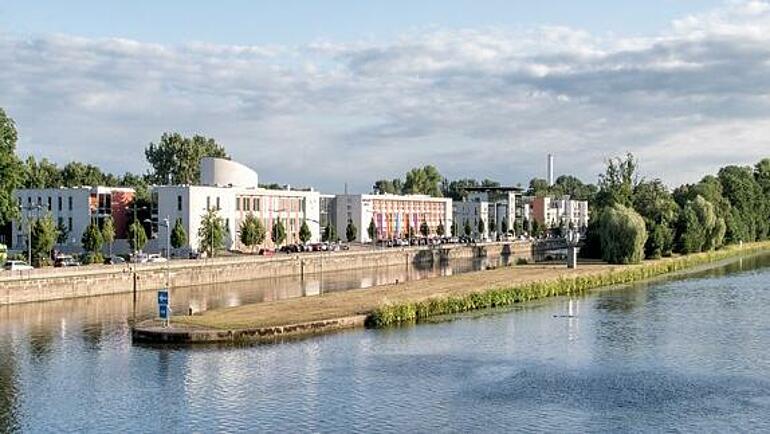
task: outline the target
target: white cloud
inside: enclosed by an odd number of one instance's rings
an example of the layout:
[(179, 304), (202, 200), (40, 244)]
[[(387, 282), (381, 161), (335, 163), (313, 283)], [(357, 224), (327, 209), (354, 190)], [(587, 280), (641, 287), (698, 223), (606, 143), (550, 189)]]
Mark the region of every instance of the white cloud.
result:
[(62, 161), (73, 159), (89, 161), (116, 172), (144, 170), (142, 148), (168, 129), (216, 137), (236, 158), (256, 168), (265, 180), (313, 185), (336, 192), (346, 180), (357, 190), (366, 190), (376, 178), (399, 176), (414, 164), (435, 163), (450, 177), (493, 177), (505, 182), (523, 182), (543, 172), (544, 154), (555, 151), (559, 170), (594, 180), (604, 158), (630, 151), (640, 154), (647, 175), (660, 175), (671, 184), (692, 180), (727, 163), (748, 163), (770, 154), (770, 101), (770, 7), (767, 2), (751, 1), (680, 19), (665, 33), (642, 38), (600, 37), (578, 30), (554, 26), (511, 33), (498, 29), (432, 30), (408, 34), (389, 43), (358, 42), (342, 44), (326, 41), (300, 46), (227, 46), (199, 43), (173, 47), (121, 39), (93, 39), (61, 35), (24, 39), (6, 34), (0, 38), (0, 103), (17, 121), (21, 135), (21, 151)]

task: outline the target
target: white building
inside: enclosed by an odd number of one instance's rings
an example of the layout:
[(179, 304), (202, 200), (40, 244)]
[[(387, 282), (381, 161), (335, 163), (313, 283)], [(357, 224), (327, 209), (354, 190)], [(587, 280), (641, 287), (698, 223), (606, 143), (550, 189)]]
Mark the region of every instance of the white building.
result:
[(337, 234), (341, 239), (345, 239), (347, 225), (351, 220), (357, 229), (356, 242), (372, 242), (367, 230), (373, 220), (377, 231), (376, 236), (377, 240), (396, 239), (405, 239), (409, 237), (410, 228), (414, 237), (421, 237), (420, 227), (424, 221), (428, 226), (431, 236), (436, 236), (441, 226), (445, 235), (450, 235), (452, 219), (452, 198), (433, 197), (424, 195), (362, 194), (344, 194), (336, 196), (336, 207), (335, 218)]
[[(516, 196), (521, 194), (521, 189), (517, 187), (475, 187), (466, 189), (469, 193), (467, 198), (461, 202), (454, 202), (453, 207), (454, 222), (458, 236), (465, 235), (464, 229), (467, 222), (471, 229), (471, 236), (478, 239), (494, 239), (498, 236), (513, 231), (515, 226), (517, 201)], [(479, 221), (483, 222), (483, 230), (479, 231)]]
[[(100, 221), (109, 216), (113, 218), (117, 240), (125, 239), (130, 211), (125, 209), (134, 198), (134, 190), (130, 188), (106, 187), (101, 186), (95, 187), (84, 186), (38, 189), (18, 189), (13, 192), (22, 218), (13, 222), (11, 226), (13, 248), (21, 250), (26, 248), (28, 240), (28, 225), (33, 220), (50, 215), (57, 226), (66, 232), (66, 242), (57, 245), (58, 250), (73, 251), (81, 251), (81, 238), (90, 221)], [(126, 248), (128, 244), (118, 242), (118, 246)]]
[(562, 226), (583, 229), (588, 226), (589, 216), (588, 201), (579, 201), (570, 199), (570, 196), (567, 195), (560, 198), (544, 197), (528, 198), (529, 208), (524, 211), (534, 220), (548, 228), (553, 228)]
[[(258, 187), (258, 174), (242, 164), (225, 159), (206, 157), (201, 160), (201, 185), (161, 186), (155, 188), (158, 204), (157, 216), (159, 223), (168, 218), (171, 230), (179, 219), (188, 237), (187, 249), (198, 250), (201, 245), (198, 234), (203, 216), (209, 209), (215, 209), (224, 221), (228, 235), (225, 240), (225, 248), (233, 250), (249, 250), (240, 243), (240, 223), (250, 213), (261, 220), (268, 233), (262, 247), (274, 247), (270, 237), (270, 229), (279, 218), (286, 229), (286, 240), (283, 244), (299, 242), (299, 232), (303, 221), (307, 222), (313, 243), (320, 240), (319, 216), (320, 212), (320, 194), (314, 191), (294, 190), (273, 190)], [(159, 240), (166, 240), (168, 230), (162, 222), (158, 227)]]

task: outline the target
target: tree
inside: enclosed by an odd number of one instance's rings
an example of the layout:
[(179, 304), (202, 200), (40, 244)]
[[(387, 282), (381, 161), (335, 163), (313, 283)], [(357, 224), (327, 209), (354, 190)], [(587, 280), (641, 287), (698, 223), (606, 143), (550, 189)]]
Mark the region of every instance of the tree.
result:
[(357, 235), (357, 228), (351, 218), (348, 222), (348, 224), (346, 228), (346, 238), (348, 242), (352, 242), (356, 239)]
[(632, 206), (633, 191), (635, 186), (639, 181), (637, 173), (637, 163), (633, 155), (629, 153), (624, 159), (618, 157), (607, 160), (607, 167), (605, 173), (599, 176), (599, 190), (596, 197), (597, 206), (600, 208), (611, 206), (617, 203), (628, 207)]
[(176, 249), (179, 249), (187, 244), (187, 234), (185, 229), (181, 218), (177, 218), (174, 225), (170, 238), (171, 246)]
[(443, 180), (442, 185), (442, 192), (443, 196), (452, 198), (455, 201), (462, 201), (467, 195), (466, 188), (478, 187), (480, 183), (476, 180), (471, 178), (463, 178), (465, 179), (452, 180), (454, 181)]
[(330, 222), (328, 222), (323, 235), (323, 241), (328, 242), (335, 242), (339, 240), (338, 236), (337, 235), (335, 226)]
[(427, 165), (421, 168), (414, 168), (407, 173), (405, 179), (403, 187), (403, 192), (407, 194), (423, 194), (438, 197), (442, 196), (440, 185), (443, 178), (435, 167), (431, 165)]
[(57, 234), (56, 243), (59, 244), (66, 244), (68, 241), (70, 231), (69, 230), (67, 226), (62, 222), (57, 227)]
[(501, 232), (504, 234), (508, 234), (509, 229), (508, 226), (508, 219), (506, 218), (504, 218), (501, 223)]
[(644, 219), (632, 209), (616, 202), (613, 206), (603, 209), (598, 221), (598, 228), (601, 245), (602, 258), (609, 263), (622, 264), (640, 263), (643, 258), (645, 244), (647, 236)]
[(62, 169), (60, 175), (60, 180), (62, 185), (68, 187), (86, 186), (113, 185), (117, 184), (117, 180), (112, 175), (103, 173), (98, 167), (88, 164), (73, 161), (65, 165)]
[(207, 254), (207, 256), (212, 257), (216, 254), (217, 250), (224, 248), (224, 243), (226, 234), (226, 230), (223, 218), (218, 215), (218, 210), (214, 208), (210, 208), (205, 213), (202, 218), (200, 226), (197, 233), (199, 241), (199, 249)]
[(542, 197), (550, 195), (550, 186), (547, 180), (540, 178), (534, 178), (530, 180), (529, 187), (526, 194), (529, 196)]
[(228, 158), (224, 148), (213, 139), (198, 135), (188, 138), (178, 133), (166, 133), (162, 134), (160, 141), (156, 144), (151, 142), (145, 150), (145, 155), (148, 162), (153, 168), (149, 179), (156, 184), (166, 184), (170, 181), (174, 184), (196, 184), (200, 182), (200, 160), (204, 157), (211, 157)]
[(483, 236), (485, 227), (485, 223), (483, 219), (480, 218), (477, 225), (477, 229), (480, 236)]
[(253, 250), (254, 247), (263, 243), (266, 237), (266, 230), (260, 219), (257, 218), (249, 212), (241, 223), (240, 228), (240, 239), (241, 243)]
[(276, 246), (281, 246), (286, 239), (286, 232), (285, 228), (279, 216), (274, 223), (271, 232), (271, 239)]
[(436, 233), (439, 237), (443, 237), (445, 234), (445, 228), (442, 222), (439, 222), (439, 223), (436, 228)]
[(377, 228), (375, 223), (374, 218), (372, 218), (368, 227), (367, 231), (369, 238), (372, 242), (376, 242), (377, 240)]
[(33, 156), (29, 156), (25, 163), (25, 175), (24, 188), (54, 188), (62, 185), (61, 177), (59, 168), (53, 163), (44, 158), (38, 163)]
[(464, 233), (466, 237), (469, 237), (471, 235), (472, 231), (472, 229), (469, 221), (467, 220), (465, 220), (464, 227)]
[(33, 264), (36, 266), (44, 265), (49, 260), (57, 238), (57, 232), (55, 224), (50, 214), (44, 217), (37, 219), (32, 226), (31, 248), (33, 255)]
[(101, 263), (101, 250), (103, 243), (103, 238), (97, 223), (92, 220), (86, 228), (82, 236), (81, 241), (82, 246), (88, 254), (86, 257), (86, 263)]
[(545, 226), (536, 219), (533, 219), (532, 224), (532, 229), (531, 231), (533, 236), (538, 237), (544, 234), (545, 232)]
[(663, 256), (670, 256), (673, 249), (674, 231), (679, 214), (679, 207), (673, 197), (662, 182), (658, 179), (651, 181), (644, 181), (637, 184), (634, 189), (633, 200), (633, 207), (644, 219), (648, 235), (645, 247), (645, 257), (650, 258), (659, 258)]
[(311, 238), (312, 234), (306, 220), (303, 220), (301, 227), (300, 226), (299, 237), (300, 241), (304, 244), (308, 242)]
[(109, 249), (109, 256), (112, 257), (113, 245), (116, 236), (114, 222), (110, 215), (103, 220), (102, 225), (101, 232), (102, 238), (104, 243), (108, 245)]
[(496, 221), (492, 218), (490, 218), (488, 224), (488, 232), (491, 233), (495, 232), (496, 230)]
[(18, 210), (16, 201), (13, 196), (13, 191), (22, 185), (24, 178), (24, 167), (22, 163), (16, 155), (16, 144), (18, 136), (14, 121), (6, 115), (4, 110), (0, 107), (0, 225), (9, 222), (18, 216)]
[(430, 229), (426, 221), (423, 220), (423, 221), (420, 226), (420, 232), (423, 237), (428, 237), (430, 234)]
[(128, 242), (133, 252), (141, 251), (147, 242), (147, 235), (144, 227), (137, 219), (129, 225), (127, 233), (128, 238)]
[(593, 202), (598, 188), (592, 184), (586, 184), (576, 177), (569, 175), (562, 175), (557, 178), (553, 187), (550, 188), (551, 194), (557, 196), (569, 195), (571, 199), (585, 201)]
[(402, 194), (403, 183), (400, 179), (386, 180), (388, 179), (383, 179), (375, 182), (373, 186), (373, 192), (381, 194)]
[(688, 201), (682, 211), (679, 223), (678, 244), (680, 252), (685, 253), (695, 253), (720, 247), (725, 229), (725, 225), (723, 220), (717, 218), (714, 212), (714, 206), (702, 197), (698, 195), (694, 200)]

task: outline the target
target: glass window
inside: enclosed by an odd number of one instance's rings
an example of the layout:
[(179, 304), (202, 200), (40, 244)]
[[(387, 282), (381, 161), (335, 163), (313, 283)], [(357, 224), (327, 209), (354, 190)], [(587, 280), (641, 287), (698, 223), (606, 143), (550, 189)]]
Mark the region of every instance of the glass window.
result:
[(251, 202), (249, 198), (244, 198), (244, 211), (250, 211), (250, 202)]
[(72, 231), (73, 225), (72, 217), (68, 217), (68, 230), (71, 231)]
[(47, 199), (47, 203), (48, 209), (50, 212), (52, 209), (52, 197), (49, 196)]
[(177, 209), (178, 211), (182, 211), (182, 197), (183, 196), (179, 195), (177, 197)]
[[(241, 199), (240, 197), (236, 197), (236, 211), (240, 211), (241, 209)], [(245, 200), (248, 201), (248, 199)]]
[(63, 203), (62, 198), (60, 195), (57, 199), (58, 205), (58, 211), (62, 211)]
[(220, 204), (220, 197), (216, 197), (216, 210), (220, 210), (221, 209)]
[(210, 196), (207, 196), (206, 199), (206, 209), (209, 210), (210, 208), (211, 203), (211, 199)]
[[(73, 210), (73, 200), (72, 196), (69, 196), (68, 199), (68, 208), (70, 211)], [(71, 230), (71, 227), (70, 228)]]
[(254, 211), (260, 211), (260, 205), (259, 207), (260, 202), (258, 198), (254, 198), (253, 201), (253, 207)]

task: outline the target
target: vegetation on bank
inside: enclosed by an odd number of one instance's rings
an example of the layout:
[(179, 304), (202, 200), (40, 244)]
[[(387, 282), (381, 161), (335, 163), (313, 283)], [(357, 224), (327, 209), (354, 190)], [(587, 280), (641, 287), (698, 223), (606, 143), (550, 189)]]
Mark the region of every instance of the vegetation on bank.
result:
[(509, 306), (518, 303), (553, 296), (582, 294), (589, 290), (608, 286), (633, 282), (728, 258), (736, 255), (754, 252), (770, 248), (770, 241), (748, 245), (742, 248), (734, 246), (717, 251), (711, 251), (672, 258), (649, 261), (641, 265), (589, 275), (562, 277), (558, 279), (536, 281), (508, 288), (498, 288), (456, 296), (433, 297), (426, 300), (389, 303), (379, 307), (369, 314), (366, 322), (367, 326), (377, 328), (418, 321), (435, 316), (453, 314), (481, 309)]

